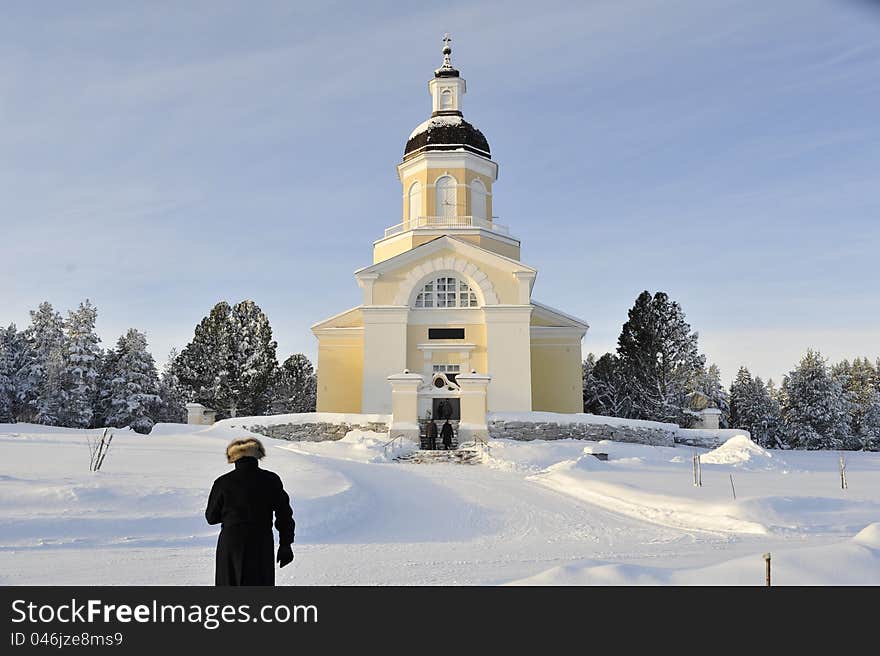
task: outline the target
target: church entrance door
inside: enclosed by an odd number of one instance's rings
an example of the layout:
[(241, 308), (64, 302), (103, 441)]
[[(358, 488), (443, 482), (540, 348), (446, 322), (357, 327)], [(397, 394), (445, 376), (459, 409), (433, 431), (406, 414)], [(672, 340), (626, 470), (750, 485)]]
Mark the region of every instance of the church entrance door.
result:
[(431, 415), (437, 422), (441, 422), (447, 419), (454, 421), (460, 420), (460, 399), (451, 397), (432, 398), (432, 410)]

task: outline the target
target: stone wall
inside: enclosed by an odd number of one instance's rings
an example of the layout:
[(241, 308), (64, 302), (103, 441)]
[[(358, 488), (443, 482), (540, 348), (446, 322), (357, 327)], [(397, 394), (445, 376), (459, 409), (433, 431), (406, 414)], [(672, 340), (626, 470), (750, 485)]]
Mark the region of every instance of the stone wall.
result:
[(750, 438), (750, 432), (740, 429), (697, 429), (680, 429), (676, 432), (675, 439), (676, 443), (682, 444), (688, 446), (712, 449), (716, 448), (732, 437), (739, 435), (743, 435)]
[(383, 422), (370, 422), (365, 424), (345, 423), (311, 422), (309, 423), (281, 424), (266, 426), (255, 424), (245, 426), (248, 430), (272, 438), (293, 441), (309, 441), (313, 442), (341, 440), (350, 430), (370, 431), (378, 433), (388, 433), (388, 425)]
[(491, 438), (502, 438), (518, 440), (554, 440), (563, 439), (610, 440), (660, 446), (674, 446), (676, 432), (672, 429), (629, 426), (615, 426), (598, 423), (573, 423), (509, 421), (496, 419), (488, 422), (489, 434)]

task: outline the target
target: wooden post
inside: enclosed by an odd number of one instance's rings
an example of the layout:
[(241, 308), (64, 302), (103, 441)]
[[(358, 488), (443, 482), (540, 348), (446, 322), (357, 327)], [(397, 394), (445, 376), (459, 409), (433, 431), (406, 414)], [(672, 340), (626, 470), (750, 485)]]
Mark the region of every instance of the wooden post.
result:
[(766, 567), (766, 586), (771, 588), (771, 556), (770, 552), (762, 554), (765, 561)]
[(846, 472), (846, 459), (843, 453), (839, 453), (839, 467), (840, 477), (841, 489), (845, 490), (847, 489)]

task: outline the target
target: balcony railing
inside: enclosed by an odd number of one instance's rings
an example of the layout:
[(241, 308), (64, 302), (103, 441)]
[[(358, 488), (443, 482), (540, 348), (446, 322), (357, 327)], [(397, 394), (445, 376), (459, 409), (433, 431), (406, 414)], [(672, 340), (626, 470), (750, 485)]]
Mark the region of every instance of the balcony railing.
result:
[(481, 228), (504, 235), (509, 235), (509, 228), (492, 220), (469, 216), (420, 216), (420, 217), (408, 220), (385, 229), (385, 238), (411, 230), (426, 229), (463, 228)]

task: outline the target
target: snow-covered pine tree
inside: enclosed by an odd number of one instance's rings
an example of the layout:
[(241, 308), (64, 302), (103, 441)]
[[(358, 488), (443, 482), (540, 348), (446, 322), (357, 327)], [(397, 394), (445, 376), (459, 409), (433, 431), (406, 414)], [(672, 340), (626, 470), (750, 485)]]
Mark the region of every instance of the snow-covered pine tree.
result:
[(177, 423), (186, 423), (186, 412), (185, 405), (189, 400), (187, 393), (183, 388), (177, 376), (174, 372), (174, 364), (179, 354), (176, 349), (172, 348), (167, 361), (160, 376), (158, 391), (160, 401), (156, 422)]
[(728, 392), (724, 389), (721, 379), (720, 369), (717, 365), (712, 364), (707, 368), (705, 368), (699, 372), (692, 383), (693, 391), (698, 392), (706, 396), (708, 400), (708, 407), (715, 408), (721, 411), (720, 426), (726, 429), (730, 424), (730, 398)]
[(584, 365), (585, 374), (584, 387), (584, 396), (585, 412), (606, 416), (629, 417), (631, 405), (629, 399), (626, 383), (620, 366), (619, 359), (614, 354), (605, 353), (589, 367), (590, 358), (596, 357), (591, 353)]
[(235, 391), (229, 409), (230, 416), (241, 416), (264, 415), (268, 410), (272, 395), (272, 380), (278, 366), (276, 354), (277, 343), (272, 339), (272, 331), (268, 318), (253, 300), (245, 300), (233, 305), (230, 317), (231, 350), (232, 356), (230, 367), (232, 387)]
[(18, 332), (14, 324), (6, 328), (0, 328), (0, 423), (15, 423), (16, 390), (16, 375), (18, 367), (16, 365), (16, 352)]
[(818, 352), (809, 350), (798, 366), (785, 377), (782, 386), (785, 402), (782, 412), (783, 420), (783, 440), (789, 447), (807, 449), (841, 449), (850, 446), (850, 424), (851, 418), (847, 396), (839, 382), (833, 379), (829, 372), (825, 361)]
[(772, 380), (769, 385), (765, 385), (760, 377), (756, 376), (753, 382), (753, 391), (751, 396), (753, 404), (752, 413), (752, 423), (749, 429), (753, 440), (765, 448), (783, 448), (782, 436), (782, 419), (780, 406), (772, 393)]
[(65, 354), (64, 388), (66, 395), (66, 401), (62, 413), (62, 425), (84, 428), (92, 426), (95, 413), (95, 405), (98, 399), (99, 369), (102, 352), (99, 346), (100, 340), (95, 332), (97, 311), (87, 298), (75, 311), (70, 311), (65, 326)]
[(113, 354), (108, 360), (113, 362), (109, 370), (109, 412), (107, 418), (107, 425), (121, 428), (128, 426), (138, 433), (145, 434), (149, 433), (155, 422), (153, 416), (158, 408), (159, 401), (158, 390), (158, 378), (153, 358), (147, 349), (146, 335), (132, 328), (119, 338)]
[(687, 399), (689, 388), (695, 377), (705, 367), (705, 357), (698, 353), (698, 334), (692, 331), (679, 304), (669, 300), (667, 294), (658, 291), (653, 297), (647, 290), (639, 295), (629, 313), (618, 341), (618, 357), (632, 405), (632, 417), (676, 423), (685, 426), (690, 425), (695, 417), (687, 410)]
[(582, 362), (582, 388), (583, 410), (587, 413), (593, 413), (593, 406), (595, 395), (594, 385), (592, 377), (592, 371), (595, 365), (596, 360), (595, 356), (591, 351)]
[(750, 372), (746, 367), (742, 366), (738, 371), (736, 376), (730, 387), (730, 427), (745, 429), (751, 431), (751, 427), (754, 422), (754, 394), (755, 388), (754, 381)]
[(194, 400), (216, 410), (220, 417), (264, 414), (269, 407), (272, 377), (277, 366), (276, 348), (268, 318), (253, 301), (245, 300), (231, 307), (225, 301), (218, 303), (196, 328), (193, 341), (185, 347), (176, 360), (173, 372)]
[(50, 303), (42, 302), (37, 310), (30, 311), (31, 325), (23, 332), (26, 346), (22, 365), (19, 369), (16, 380), (16, 391), (22, 409), (19, 417), (19, 421), (30, 421), (47, 425), (59, 425), (66, 400), (66, 392), (64, 387), (65, 359), (65, 348), (64, 325), (61, 315), (55, 311)]
[(304, 354), (299, 353), (289, 356), (278, 368), (274, 376), (271, 409), (272, 414), (315, 412), (316, 406), (317, 381), (313, 365)]
[(851, 418), (850, 429), (853, 448), (872, 449), (880, 448), (880, 392), (876, 389), (877, 372), (874, 366), (868, 358), (856, 358), (851, 364), (846, 359), (832, 367), (832, 376), (842, 387), (847, 397)]
[(204, 317), (195, 329), (193, 339), (180, 353), (174, 361), (172, 372), (193, 402), (201, 403), (217, 411), (219, 417), (227, 416), (225, 410), (229, 405), (232, 391), (228, 386), (230, 361), (232, 357), (229, 318), (232, 309), (227, 302), (221, 301), (214, 306), (208, 316)]

